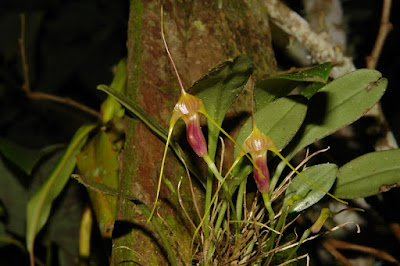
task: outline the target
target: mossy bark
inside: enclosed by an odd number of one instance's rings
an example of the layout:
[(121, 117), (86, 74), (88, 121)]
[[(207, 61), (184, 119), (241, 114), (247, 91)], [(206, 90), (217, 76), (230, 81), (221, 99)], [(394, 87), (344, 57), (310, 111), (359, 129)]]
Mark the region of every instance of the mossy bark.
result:
[[(255, 62), (255, 78), (273, 73), (276, 65), (271, 45), (271, 39), (266, 12), (260, 1), (192, 1), (186, 4), (176, 1), (164, 3), (164, 23), (166, 39), (184, 84), (187, 88), (214, 66), (239, 54), (248, 54)], [(128, 53), (127, 68), (127, 96), (141, 105), (143, 109), (155, 118), (166, 128), (174, 106), (179, 97), (178, 84), (162, 42), (160, 32), (160, 8), (159, 1), (150, 1), (130, 0), (127, 49)], [(121, 169), (119, 186), (121, 190), (140, 198), (150, 209), (154, 202), (164, 143), (152, 133), (144, 124), (133, 118), (126, 118), (126, 143), (120, 159)], [(147, 265), (168, 265), (168, 260), (157, 235), (153, 230), (151, 224), (146, 224), (146, 219), (132, 202), (120, 198), (118, 204), (117, 221), (115, 225), (113, 237), (112, 264), (117, 265), (123, 262)], [(178, 259), (178, 264), (189, 264), (190, 245), (193, 229), (186, 220), (177, 198), (167, 187), (163, 186), (161, 190), (161, 203), (156, 214), (161, 216), (165, 222), (165, 229)], [(183, 176), (180, 192), (184, 204), (196, 220), (192, 207), (193, 201), (189, 188), (185, 170), (171, 151), (166, 161), (165, 176), (176, 189)], [(199, 185), (196, 189), (198, 195), (203, 195)], [(203, 205), (201, 196), (196, 199)]]

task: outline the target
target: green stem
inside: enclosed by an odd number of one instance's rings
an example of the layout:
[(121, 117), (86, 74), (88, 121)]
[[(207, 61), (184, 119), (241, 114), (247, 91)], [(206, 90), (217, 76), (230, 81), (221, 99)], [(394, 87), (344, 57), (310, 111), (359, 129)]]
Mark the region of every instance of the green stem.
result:
[(270, 183), (269, 192), (273, 192), (275, 189), (277, 183), (286, 165), (287, 164), (283, 161), (281, 161), (276, 168), (273, 177), (271, 179)]
[(234, 205), (232, 201), (231, 195), (230, 195), (228, 186), (224, 181), (226, 177), (224, 179), (222, 176), (219, 172), (215, 164), (208, 155), (207, 155), (203, 157), (204, 161), (207, 163), (208, 167), (212, 172), (217, 179), (221, 182), (225, 195), (226, 199), (228, 200), (232, 207), (232, 212), (235, 220), (237, 220), (236, 209), (235, 211)]
[[(247, 179), (244, 179), (241, 183), (239, 187), (236, 203), (236, 206), (237, 220), (241, 221), (240, 220), (242, 219), (243, 203), (244, 195), (247, 182)], [(239, 240), (240, 236), (240, 226), (236, 227), (236, 237), (235, 235), (236, 240)]]
[[(207, 210), (212, 207), (211, 206), (212, 191), (213, 177), (212, 171), (209, 168), (207, 175), (206, 189), (205, 204), (205, 210)], [(210, 216), (210, 212), (206, 212), (205, 215), (206, 216), (204, 222), (204, 238), (207, 239), (208, 239), (209, 235), (209, 228)]]
[[(237, 158), (225, 176), (222, 180), (210, 202), (215, 202), (216, 197), (221, 189), (225, 183), (225, 181), (233, 169), (237, 164), (240, 160)], [(193, 250), (193, 247), (194, 241), (198, 232), (203, 224), (204, 224), (206, 217), (209, 217), (209, 215), (211, 208), (211, 203), (210, 203), (207, 209), (205, 209), (205, 213), (203, 217), (195, 231), (192, 239), (191, 246), (190, 250)], [(203, 159), (206, 161), (209, 167), (210, 171), (215, 172), (220, 179), (221, 176), (217, 169), (215, 165), (207, 155)], [(219, 211), (219, 215), (218, 220), (220, 220), (221, 221), (217, 221), (218, 227), (214, 227), (214, 231), (217, 233), (220, 227), (227, 208), (227, 206), (222, 208)], [(228, 204), (226, 200), (225, 200), (223, 204), (223, 206)], [(236, 210), (235, 212), (235, 218), (236, 216)]]
[(310, 234), (311, 233), (311, 229), (310, 228), (306, 230), (303, 234), (298, 244), (288, 257), (287, 260), (287, 261), (293, 259), (295, 256), (297, 251), (300, 246), (304, 241)]
[[(270, 228), (274, 230), (275, 222), (274, 220), (275, 214), (272, 208), (271, 202), (269, 197), (268, 192), (264, 192), (266, 193), (262, 193), (264, 204), (268, 212), (269, 216), (270, 224)], [(271, 250), (272, 249), (274, 245), (275, 237), (274, 238), (275, 233), (272, 231), (271, 237), (268, 241), (267, 247), (266, 248), (267, 250)]]

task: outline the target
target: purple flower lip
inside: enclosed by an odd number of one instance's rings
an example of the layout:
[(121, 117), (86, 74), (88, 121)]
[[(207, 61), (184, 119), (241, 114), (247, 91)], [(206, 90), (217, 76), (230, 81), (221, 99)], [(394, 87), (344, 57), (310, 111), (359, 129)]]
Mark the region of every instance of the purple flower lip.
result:
[(205, 157), (208, 153), (207, 148), (207, 144), (203, 133), (200, 126), (200, 121), (199, 112), (205, 112), (204, 106), (200, 98), (194, 96), (184, 92), (181, 96), (174, 108), (174, 110), (170, 122), (170, 127), (174, 125), (179, 118), (183, 119), (186, 125), (186, 131), (187, 139), (190, 145), (195, 152), (199, 157)]
[(192, 112), (191, 114), (187, 115), (184, 119), (186, 126), (187, 139), (190, 145), (195, 152), (199, 157), (203, 157), (208, 154), (207, 150), (207, 146), (204, 135), (201, 129), (200, 125), (200, 121), (198, 113)]
[(268, 150), (276, 149), (275, 146), (270, 138), (260, 131), (254, 126), (253, 132), (249, 136), (244, 142), (243, 147), (243, 151), (250, 154), (256, 165), (253, 168), (253, 173), (255, 181), (260, 192), (264, 193), (268, 192), (270, 175), (267, 164), (267, 154)]
[[(267, 153), (266, 151), (264, 152), (252, 152), (251, 155), (254, 161), (259, 169), (259, 170), (255, 168), (254, 166), (253, 168), (253, 173), (255, 181), (260, 192), (263, 193), (268, 192), (270, 175), (267, 165)], [(261, 170), (261, 174), (260, 171), (258, 171)]]

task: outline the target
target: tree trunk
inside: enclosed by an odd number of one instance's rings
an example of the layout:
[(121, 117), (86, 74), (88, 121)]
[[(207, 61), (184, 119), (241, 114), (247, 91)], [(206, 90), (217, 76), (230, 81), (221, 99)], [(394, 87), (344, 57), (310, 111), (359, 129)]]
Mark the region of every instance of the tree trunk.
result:
[[(164, 1), (164, 24), (166, 39), (178, 70), (186, 88), (205, 74), (212, 67), (239, 54), (248, 54), (255, 63), (255, 78), (273, 73), (276, 65), (271, 45), (271, 39), (266, 10), (261, 1), (188, 1), (187, 5), (179, 1)], [(149, 1), (131, 0), (128, 27), (127, 96), (137, 103), (167, 129), (173, 108), (179, 97), (179, 90), (176, 78), (162, 42), (160, 31), (160, 8), (159, 1)], [(126, 118), (126, 143), (121, 157), (120, 190), (140, 198), (150, 209), (154, 203), (164, 144), (144, 124), (133, 118)], [(168, 265), (167, 256), (157, 235), (150, 224), (146, 224), (146, 218), (132, 202), (120, 198), (118, 204), (117, 220), (113, 236), (112, 265), (118, 265), (122, 262), (134, 262), (144, 265)], [(190, 264), (189, 251), (193, 229), (187, 221), (176, 197), (163, 184), (160, 197), (161, 203), (155, 215), (160, 215), (165, 222), (163, 226), (173, 248), (179, 264)], [(185, 206), (189, 211), (193, 201), (188, 185), (187, 176), (183, 167), (171, 151), (167, 157), (164, 175), (176, 189), (183, 176), (180, 192)], [(199, 185), (197, 191), (202, 192)]]

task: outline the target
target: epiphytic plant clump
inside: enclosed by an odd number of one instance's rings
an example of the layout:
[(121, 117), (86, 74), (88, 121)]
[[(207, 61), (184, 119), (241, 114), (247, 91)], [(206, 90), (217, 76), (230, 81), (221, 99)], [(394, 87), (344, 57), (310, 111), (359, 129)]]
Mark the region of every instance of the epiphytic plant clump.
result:
[[(110, 238), (115, 225), (117, 203), (116, 196), (132, 202), (151, 224), (158, 236), (171, 264), (176, 265), (183, 261), (187, 264), (212, 265), (271, 265), (286, 264), (309, 256), (298, 249), (303, 243), (329, 231), (337, 230), (341, 225), (328, 229), (323, 229), (324, 222), (337, 214), (327, 208), (321, 208), (312, 220), (311, 225), (296, 231), (294, 224), (300, 215), (327, 195), (342, 204), (348, 204), (343, 199), (371, 196), (380, 192), (382, 188), (390, 187), (400, 183), (400, 150), (395, 150), (366, 154), (340, 167), (333, 163), (310, 164), (310, 159), (327, 150), (321, 150), (308, 155), (295, 167), (289, 162), (297, 153), (315, 142), (355, 121), (377, 103), (387, 87), (387, 81), (378, 71), (363, 69), (352, 72), (334, 80), (329, 80), (331, 66), (329, 62), (288, 74), (277, 75), (253, 81), (254, 62), (246, 55), (239, 55), (218, 65), (192, 85), (190, 89), (185, 90), (164, 36), (163, 13), (161, 8), (161, 36), (166, 52), (178, 81), (181, 95), (172, 111), (168, 131), (138, 105), (124, 96), (126, 77), (126, 61), (121, 59), (111, 86), (99, 85), (98, 89), (104, 91), (109, 95), (101, 107), (100, 121), (96, 124), (82, 126), (76, 133), (51, 175), (29, 200), (27, 212), (26, 245), (34, 264), (34, 239), (47, 221), (53, 202), (63, 189), (75, 166), (79, 167), (80, 175), (72, 175), (90, 190), (89, 196), (93, 206), (102, 237)], [(156, 162), (160, 167), (153, 206), (148, 206), (138, 198), (134, 191), (123, 191), (118, 188), (119, 155), (123, 140), (121, 129), (116, 131), (116, 126), (125, 114), (121, 104), (166, 144), (161, 162)], [(164, 174), (164, 167), (169, 149), (173, 150), (186, 169), (188, 178), (199, 177), (199, 183), (204, 183), (204, 200), (200, 202), (193, 194), (193, 205), (203, 204), (203, 208), (198, 208), (198, 217), (191, 217), (185, 209), (186, 202), (179, 202), (191, 227), (192, 239), (189, 254), (180, 254), (169, 237), (165, 220), (156, 210), (160, 204), (159, 195), (163, 182), (181, 200), (179, 186), (175, 189)], [(227, 112), (247, 84), (252, 90), (251, 113), (234, 138), (222, 126)], [(186, 124), (186, 139), (192, 151), (181, 148), (173, 135), (173, 130), (180, 118)], [(205, 162), (208, 170), (207, 175), (190, 165), (187, 159), (193, 153)], [(225, 170), (217, 160), (218, 147), (222, 147), (219, 157), (223, 159), (228, 152), (233, 162)], [(200, 119), (203, 115), (206, 119), (208, 136), (203, 135)], [(233, 141), (234, 150), (224, 149), (224, 141)], [(342, 210), (353, 210), (341, 204)], [(83, 249), (82, 254), (87, 254), (91, 249)]]
[[(142, 115), (144, 122), (166, 142), (158, 183), (156, 200), (147, 221), (154, 221), (153, 215), (157, 206), (158, 196), (162, 182), (164, 165), (168, 147), (172, 140), (172, 131), (178, 119), (182, 118), (186, 125), (187, 141), (194, 152), (206, 162), (208, 170), (203, 216), (193, 233), (190, 259), (191, 263), (222, 265), (231, 263), (242, 264), (276, 264), (307, 257), (307, 254), (298, 254), (298, 247), (312, 235), (318, 233), (326, 219), (335, 214), (324, 208), (313, 226), (305, 230), (300, 240), (295, 237), (288, 238), (298, 213), (308, 208), (319, 201), (326, 195), (342, 203), (348, 203), (338, 198), (336, 191), (341, 191), (341, 185), (337, 186), (332, 193), (328, 192), (338, 178), (338, 167), (331, 163), (315, 165), (305, 167), (308, 160), (319, 152), (306, 157), (296, 169), (288, 162), (297, 152), (316, 141), (353, 122), (369, 109), (380, 99), (386, 88), (387, 82), (378, 71), (370, 70), (359, 70), (332, 81), (328, 80), (332, 64), (327, 63), (293, 73), (274, 76), (256, 82), (253, 90), (252, 77), (250, 80), (255, 102), (251, 117), (242, 127), (235, 140), (221, 126), (226, 112), (241, 92), (251, 76), (254, 67), (251, 59), (244, 54), (217, 66), (192, 86), (189, 94), (184, 88), (166, 42), (163, 31), (163, 15), (161, 10), (161, 35), (166, 51), (178, 80), (181, 96), (174, 108), (167, 133), (160, 129), (151, 119)], [(230, 141), (234, 142), (234, 160), (229, 170), (223, 173), (216, 167), (215, 157), (220, 132)], [(99, 88), (112, 95), (127, 108), (136, 114), (141, 112), (135, 105), (110, 88), (104, 86)], [(246, 199), (247, 177), (252, 172), (258, 189), (249, 208)], [(200, 126), (199, 115), (207, 117), (208, 134), (207, 143)], [(269, 169), (267, 160), (275, 155), (282, 161), (274, 169)], [(297, 95), (289, 95), (293, 89), (302, 83), (303, 90)], [(291, 171), (287, 177), (281, 178), (285, 166), (289, 166)], [(175, 143), (171, 146), (181, 160), (180, 152)], [(215, 177), (220, 185), (214, 190), (212, 185)], [(320, 106), (321, 96), (325, 96), (324, 105)], [(279, 93), (273, 90), (276, 86), (280, 87)], [(325, 115), (322, 123), (314, 121), (321, 121), (321, 115)], [(170, 261), (175, 259), (169, 252)], [(370, 88), (372, 83), (373, 89), (366, 91), (366, 87)], [(358, 189), (356, 184), (351, 189)], [(347, 194), (341, 198), (349, 198)], [(346, 88), (341, 84), (347, 84)], [(221, 188), (223, 193), (219, 195)]]

